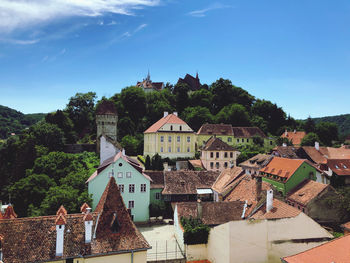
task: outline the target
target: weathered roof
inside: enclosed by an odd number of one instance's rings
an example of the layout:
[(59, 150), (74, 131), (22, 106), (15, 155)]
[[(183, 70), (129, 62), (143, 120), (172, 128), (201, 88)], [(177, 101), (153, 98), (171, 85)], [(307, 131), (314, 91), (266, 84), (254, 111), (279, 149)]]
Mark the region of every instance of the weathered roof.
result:
[(185, 79), (179, 78), (177, 83), (187, 83), (185, 84), (189, 85), (190, 89), (194, 91), (194, 90), (198, 90), (200, 87), (201, 86), (200, 81), (197, 74), (196, 78), (189, 74), (186, 74)]
[(232, 202), (187, 202), (177, 203), (178, 218), (184, 217), (189, 218), (189, 217), (196, 218), (198, 217), (198, 205), (202, 205), (202, 214), (201, 219), (204, 224), (211, 225), (217, 225), (225, 223), (231, 221), (236, 220), (240, 220), (243, 213), (244, 202), (236, 201)]
[(250, 138), (256, 136), (263, 137), (261, 138), (266, 138), (267, 136), (262, 132), (260, 128), (256, 127), (232, 127), (233, 132), (234, 136), (234, 137), (245, 138)]
[(148, 128), (144, 133), (154, 133), (156, 132), (162, 127), (166, 124), (186, 124), (186, 122), (185, 122), (176, 115), (174, 114), (168, 114), (167, 116), (163, 117), (155, 123)]
[(231, 146), (221, 140), (221, 139), (214, 136), (210, 138), (203, 147), (202, 150), (205, 151), (235, 151), (235, 149)]
[(284, 257), (282, 262), (291, 263), (332, 263), (330, 262), (339, 263), (345, 263), (350, 262), (350, 251), (349, 247), (350, 243), (350, 234), (342, 237), (335, 239), (316, 247), (310, 249), (292, 256)]
[[(99, 211), (92, 213), (90, 218), (93, 222), (93, 231), (97, 223), (96, 238), (93, 238), (90, 245), (85, 243), (85, 224), (86, 214), (67, 214), (60, 212), (56, 215), (27, 218), (7, 219), (0, 220), (0, 235), (2, 238), (2, 243), (3, 261), (12, 263), (33, 262), (44, 262), (61, 259), (84, 256), (119, 253), (137, 249), (144, 250), (149, 248), (149, 244), (139, 232), (131, 220), (123, 202), (114, 178), (111, 178), (101, 199), (103, 204), (99, 204)], [(63, 257), (56, 257), (56, 224), (65, 224), (64, 241)], [(120, 226), (118, 233), (111, 233), (111, 225), (112, 217), (115, 212)], [(97, 218), (99, 213), (101, 214), (100, 219)]]
[(217, 178), (221, 172), (215, 171), (199, 171), (181, 170), (179, 171), (165, 171), (164, 184), (164, 188), (162, 194), (175, 194), (173, 195), (182, 194), (197, 194), (197, 188), (210, 188)]
[(281, 136), (282, 138), (286, 138), (290, 140), (293, 144), (293, 145), (297, 145), (296, 146), (301, 144), (302, 139), (306, 136), (306, 132), (304, 131), (296, 131), (294, 132), (287, 132), (287, 135), (285, 131)]
[(129, 164), (145, 177), (147, 179), (151, 181), (152, 181), (150, 177), (147, 175), (143, 173), (143, 169), (139, 162), (136, 160), (122, 153), (124, 152), (121, 151), (116, 154), (116, 155), (105, 160), (89, 178), (86, 182), (87, 183), (94, 179), (96, 177), (105, 169), (111, 164), (116, 162), (119, 158), (121, 158)]
[(327, 159), (350, 159), (350, 149), (347, 149), (342, 147), (338, 148), (330, 147), (319, 147), (319, 150), (312, 146), (303, 146), (302, 148), (312, 161), (318, 164), (324, 163), (323, 164), (327, 163)]
[(327, 162), (327, 166), (336, 174), (341, 176), (346, 175), (350, 175), (350, 159), (328, 159)]
[(222, 171), (219, 176), (216, 180), (212, 186), (212, 189), (217, 192), (220, 193), (224, 192), (229, 185), (231, 184), (243, 175), (244, 173), (243, 169), (240, 167), (234, 166), (236, 167), (229, 168)]
[(300, 159), (290, 159), (286, 158), (274, 157), (265, 167), (260, 169), (260, 172), (268, 173), (273, 175), (277, 175), (279, 177), (287, 178), (287, 181), (295, 172), (305, 161), (306, 160)]
[(257, 154), (251, 158), (239, 164), (239, 166), (242, 166), (252, 168), (260, 168), (265, 166), (272, 158), (272, 156), (271, 155), (263, 154)]
[(331, 186), (317, 182), (316, 182), (312, 180), (305, 180), (304, 182), (300, 184), (290, 192), (287, 198), (288, 199), (295, 201), (303, 205), (307, 205), (309, 202), (315, 198), (327, 188)]
[(266, 211), (266, 201), (251, 217), (251, 218), (256, 219), (278, 219), (295, 217), (301, 213), (301, 211), (296, 208), (289, 205), (279, 200), (274, 198), (273, 201), (273, 207), (271, 211), (267, 212)]
[(104, 100), (99, 104), (97, 106), (96, 111), (96, 115), (117, 115), (117, 111), (115, 105), (113, 101), (105, 100)]
[(280, 157), (294, 159), (298, 159), (300, 158), (297, 154), (299, 147), (291, 146), (278, 146), (273, 149), (275, 155)]
[(149, 176), (152, 180), (152, 181), (150, 185), (151, 190), (152, 189), (159, 188), (164, 188), (164, 173), (165, 172), (161, 171), (145, 170), (144, 173)]
[(233, 136), (232, 127), (230, 124), (210, 124), (206, 123), (201, 126), (197, 133), (197, 135), (229, 135)]
[(201, 160), (199, 159), (197, 160), (188, 160), (191, 165), (195, 168), (199, 168), (202, 169), (204, 168)]

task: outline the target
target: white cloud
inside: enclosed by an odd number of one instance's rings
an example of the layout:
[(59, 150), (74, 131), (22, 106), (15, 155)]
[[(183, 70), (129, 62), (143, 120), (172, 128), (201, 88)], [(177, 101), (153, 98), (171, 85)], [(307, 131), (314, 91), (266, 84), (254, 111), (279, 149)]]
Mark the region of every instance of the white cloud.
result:
[(117, 22), (113, 20), (114, 21), (110, 21), (112, 22), (105, 24), (108, 26), (116, 25), (117, 23)]
[(187, 14), (194, 17), (205, 17), (207, 14), (207, 12), (218, 9), (230, 8), (232, 6), (224, 5), (219, 3), (215, 3), (206, 8), (201, 9), (192, 11)]
[(147, 26), (147, 24), (141, 24), (141, 25), (137, 27), (134, 31), (134, 33), (135, 33), (141, 30)]
[(38, 43), (40, 41), (39, 39), (25, 40), (16, 39), (8, 38), (0, 38), (0, 42), (5, 43), (7, 43), (19, 45), (30, 45)]
[(142, 8), (146, 6), (154, 6), (159, 4), (161, 0), (0, 0), (0, 32), (11, 32), (17, 29), (29, 27), (35, 25), (41, 25), (59, 19), (66, 17), (77, 17), (75, 16), (86, 17), (101, 16), (106, 13), (129, 15), (133, 14), (132, 10)]
[(124, 37), (130, 37), (133, 35), (131, 34), (127, 31), (128, 32), (126, 32), (121, 35), (122, 39)]

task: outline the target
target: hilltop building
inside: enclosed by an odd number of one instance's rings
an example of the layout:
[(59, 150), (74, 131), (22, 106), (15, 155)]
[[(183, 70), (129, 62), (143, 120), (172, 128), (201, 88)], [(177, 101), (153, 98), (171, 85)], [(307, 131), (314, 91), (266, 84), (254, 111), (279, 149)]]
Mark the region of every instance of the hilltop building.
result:
[(177, 112), (175, 112), (172, 114), (168, 114), (168, 112), (164, 112), (164, 116), (159, 120), (147, 129), (144, 133), (144, 156), (150, 155), (151, 157), (157, 153), (163, 158), (167, 157), (171, 159), (175, 158), (184, 157), (193, 157), (195, 154), (195, 134), (188, 124), (179, 118)]
[(150, 74), (148, 71), (147, 77), (141, 82), (137, 82), (136, 86), (142, 88), (144, 91), (145, 92), (159, 91), (163, 89), (164, 87), (164, 83), (162, 82), (152, 82), (151, 77), (150, 79)]
[(195, 91), (200, 89), (201, 85), (200, 80), (198, 76), (198, 73), (196, 73), (196, 77), (191, 76), (193, 75), (187, 74), (186, 74), (185, 78), (179, 78), (177, 84), (187, 84), (190, 88), (190, 90)]

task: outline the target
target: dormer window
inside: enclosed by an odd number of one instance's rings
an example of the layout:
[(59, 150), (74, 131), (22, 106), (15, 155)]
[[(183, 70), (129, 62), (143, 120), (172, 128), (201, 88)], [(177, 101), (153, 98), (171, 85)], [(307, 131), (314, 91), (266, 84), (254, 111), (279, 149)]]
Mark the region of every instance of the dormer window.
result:
[(113, 233), (118, 233), (120, 228), (120, 225), (117, 218), (117, 213), (115, 213), (117, 212), (113, 213), (113, 215), (111, 223), (111, 229)]
[(346, 169), (347, 169), (347, 167), (344, 163), (343, 165), (343, 168)]
[(339, 166), (337, 165), (334, 166), (336, 167), (334, 168), (339, 169)]

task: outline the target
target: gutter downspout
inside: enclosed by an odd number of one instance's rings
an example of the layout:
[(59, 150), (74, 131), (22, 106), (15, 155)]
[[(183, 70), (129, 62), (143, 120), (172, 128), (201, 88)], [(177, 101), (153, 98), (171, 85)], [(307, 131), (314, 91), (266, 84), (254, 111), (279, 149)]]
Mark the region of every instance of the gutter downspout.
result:
[(135, 251), (131, 250), (131, 263), (133, 263), (134, 259), (134, 252)]
[(244, 205), (243, 210), (241, 217), (242, 219), (246, 217), (245, 216), (247, 205), (247, 200), (246, 200)]

